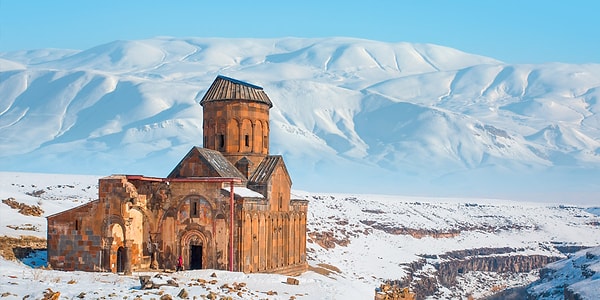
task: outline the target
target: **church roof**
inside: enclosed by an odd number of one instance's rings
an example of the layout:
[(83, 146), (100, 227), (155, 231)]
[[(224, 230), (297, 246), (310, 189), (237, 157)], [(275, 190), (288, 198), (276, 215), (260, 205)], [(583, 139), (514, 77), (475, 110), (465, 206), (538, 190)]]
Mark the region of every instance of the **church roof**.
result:
[(257, 102), (266, 104), (272, 107), (272, 102), (264, 91), (262, 87), (224, 76), (218, 75), (200, 102), (201, 106), (208, 102), (234, 100), (241, 100)]
[[(181, 169), (187, 161), (191, 159), (194, 155), (198, 155), (198, 157), (203, 164), (208, 167), (211, 174), (193, 174), (192, 177), (211, 177), (240, 178), (245, 180), (245, 176), (219, 152), (214, 150), (195, 146), (188, 153), (167, 177), (172, 178), (181, 177), (179, 173)], [(197, 171), (201, 171), (203, 169), (198, 167)]]
[(265, 183), (271, 178), (277, 167), (280, 162), (283, 166), (284, 170), (287, 174), (287, 170), (285, 164), (281, 155), (269, 155), (264, 158), (254, 172), (249, 176), (248, 181), (256, 183)]

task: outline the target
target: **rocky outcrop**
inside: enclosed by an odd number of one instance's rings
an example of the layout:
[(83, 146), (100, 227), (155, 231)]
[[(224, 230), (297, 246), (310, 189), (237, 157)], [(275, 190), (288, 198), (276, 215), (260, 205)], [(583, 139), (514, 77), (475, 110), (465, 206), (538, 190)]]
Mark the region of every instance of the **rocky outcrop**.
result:
[(370, 220), (361, 220), (360, 222), (365, 225), (372, 227), (374, 229), (383, 231), (389, 234), (398, 235), (409, 235), (415, 238), (420, 239), (424, 237), (443, 238), (452, 238), (457, 236), (466, 231), (480, 231), (492, 233), (497, 232), (504, 231), (517, 230), (536, 229), (535, 227), (531, 227), (515, 224), (499, 226), (490, 226), (480, 225), (476, 226), (458, 225), (452, 228), (439, 229), (412, 228), (401, 226), (397, 226)]
[(26, 257), (32, 252), (38, 250), (46, 250), (46, 240), (44, 239), (31, 236), (22, 236), (18, 238), (4, 236), (0, 236), (0, 255), (8, 260), (12, 260), (21, 259)]
[[(539, 255), (529, 255), (517, 254), (523, 249), (516, 249), (508, 247), (501, 248), (484, 248), (468, 249), (450, 252), (439, 255), (422, 255), (423, 258), (405, 265), (409, 275), (402, 279), (393, 281), (395, 285), (409, 287), (416, 294), (415, 299), (419, 300), (436, 294), (441, 286), (451, 287), (457, 284), (457, 277), (467, 272), (476, 271), (502, 273), (514, 273), (529, 272), (533, 270), (542, 268), (546, 265), (559, 259), (559, 257), (554, 257)], [(431, 264), (428, 260), (434, 261)]]
[(44, 212), (39, 206), (35, 205), (29, 205), (22, 203), (18, 202), (15, 198), (10, 198), (2, 200), (2, 204), (3, 203), (7, 205), (13, 209), (17, 209), (18, 210), (20, 214), (28, 216), (42, 216)]
[(380, 285), (376, 290), (375, 296), (374, 300), (415, 300), (415, 294), (411, 292), (408, 287), (404, 287), (398, 286), (388, 282), (387, 282)]
[(505, 256), (472, 257), (465, 259), (459, 259), (446, 261), (441, 263), (437, 266), (438, 276), (441, 284), (447, 286), (455, 285), (457, 276), (466, 272), (473, 271), (478, 271), (504, 273), (516, 273), (527, 272), (541, 268), (549, 263), (559, 260), (561, 258), (555, 257), (551, 257), (540, 255), (509, 255)]
[(309, 232), (308, 235), (309, 238), (307, 242), (311, 243), (315, 243), (325, 249), (331, 249), (336, 247), (336, 245), (343, 246), (343, 247), (347, 246), (350, 242), (349, 238), (337, 238), (332, 231), (325, 231), (323, 232)]

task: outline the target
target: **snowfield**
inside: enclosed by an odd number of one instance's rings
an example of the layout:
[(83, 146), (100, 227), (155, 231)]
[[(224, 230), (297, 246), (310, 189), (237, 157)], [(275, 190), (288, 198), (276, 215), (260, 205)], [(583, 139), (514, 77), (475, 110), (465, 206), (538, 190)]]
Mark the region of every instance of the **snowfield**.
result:
[[(554, 204), (493, 199), (420, 197), (358, 194), (327, 194), (296, 191), (293, 196), (309, 200), (308, 233), (308, 259), (311, 270), (297, 277), (299, 285), (286, 284), (287, 276), (268, 274), (246, 274), (212, 270), (202, 270), (167, 273), (162, 272), (136, 273), (132, 276), (102, 273), (66, 272), (36, 268), (45, 264), (45, 251), (35, 252), (33, 256), (16, 261), (0, 260), (0, 294), (7, 299), (42, 298), (47, 289), (61, 293), (61, 297), (93, 299), (102, 298), (125, 298), (156, 299), (168, 294), (174, 298), (184, 289), (190, 297), (214, 294), (242, 299), (373, 299), (375, 289), (385, 280), (399, 280), (408, 275), (426, 277), (435, 275), (435, 266), (446, 261), (456, 260), (449, 253), (473, 249), (496, 249), (497, 254), (481, 255), (471, 254), (479, 257), (540, 255), (561, 258), (567, 257), (565, 247), (600, 246), (600, 207)], [(16, 237), (30, 235), (45, 238), (46, 232), (45, 216), (76, 206), (96, 198), (98, 176), (0, 172), (0, 199), (14, 198), (17, 202), (39, 206), (45, 211), (41, 217), (24, 216), (5, 204), (0, 203), (0, 236)], [(499, 287), (506, 288), (528, 284), (537, 279), (537, 270), (520, 273), (502, 273), (475, 271), (457, 274), (457, 284), (452, 286), (435, 286), (439, 290), (428, 299), (449, 299), (486, 296), (498, 291)], [(165, 286), (151, 290), (140, 290), (139, 275), (155, 276), (161, 274), (157, 281), (176, 280), (178, 287)], [(409, 264), (419, 261), (423, 263), (417, 273), (410, 274)], [(31, 224), (36, 230), (11, 229), (7, 226)], [(569, 280), (574, 289), (586, 282)], [(548, 286), (540, 285), (535, 288), (536, 292), (547, 290)], [(588, 285), (594, 286), (595, 277), (586, 278)], [(556, 263), (549, 268), (559, 269), (566, 264)], [(590, 265), (589, 270), (597, 273), (595, 265)], [(555, 281), (546, 285), (557, 286)], [(584, 286), (581, 291), (590, 290)]]
[(296, 189), (324, 192), (413, 195), (418, 196), (492, 198), (580, 204), (598, 204), (600, 168), (600, 64), (506, 64), (494, 59), (432, 44), (391, 43), (348, 38), (303, 39), (299, 38), (264, 39), (180, 38), (159, 37), (145, 40), (117, 41), (82, 50), (45, 49), (0, 53), (0, 171), (78, 174), (104, 174), (121, 173), (163, 177), (192, 146), (200, 146), (202, 142), (202, 113), (199, 101), (217, 75), (224, 75), (262, 86), (274, 103), (271, 113), (271, 154), (283, 154)]

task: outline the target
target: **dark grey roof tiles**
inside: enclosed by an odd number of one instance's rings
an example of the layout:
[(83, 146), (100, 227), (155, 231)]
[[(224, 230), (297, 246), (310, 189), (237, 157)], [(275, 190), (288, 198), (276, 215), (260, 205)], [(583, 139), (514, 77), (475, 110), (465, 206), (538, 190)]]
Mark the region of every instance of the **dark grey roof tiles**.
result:
[(249, 182), (259, 183), (263, 183), (267, 182), (272, 175), (279, 161), (283, 159), (281, 155), (274, 155), (272, 156), (268, 156), (264, 158), (252, 175), (248, 179)]
[[(219, 177), (230, 178), (239, 178), (245, 181), (246, 177), (219, 152), (214, 150), (209, 149), (195, 146), (188, 153), (178, 164), (173, 170), (167, 177), (172, 178), (179, 177), (179, 171), (184, 163), (191, 155), (198, 154), (201, 160), (205, 162), (210, 169), (214, 170), (214, 172), (218, 174)], [(196, 176), (206, 177), (206, 175), (197, 174)]]
[(195, 147), (196, 149), (204, 160), (222, 177), (240, 178), (244, 178), (246, 177), (219, 152), (214, 150), (199, 147)]
[(241, 100), (258, 102), (266, 104), (272, 107), (272, 102), (264, 91), (262, 87), (250, 84), (242, 81), (219, 75), (214, 81), (200, 102), (201, 106), (208, 102), (216, 101), (237, 100)]

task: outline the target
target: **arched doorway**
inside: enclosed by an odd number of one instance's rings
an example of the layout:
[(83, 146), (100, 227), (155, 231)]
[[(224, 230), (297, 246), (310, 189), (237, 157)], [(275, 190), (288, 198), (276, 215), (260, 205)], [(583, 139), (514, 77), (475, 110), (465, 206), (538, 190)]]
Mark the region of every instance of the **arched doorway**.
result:
[(117, 273), (121, 273), (125, 271), (124, 268), (125, 253), (123, 252), (126, 250), (122, 246), (117, 249), (116, 262), (116, 271)]
[(211, 264), (207, 260), (207, 250), (208, 244), (206, 236), (201, 232), (197, 230), (192, 230), (185, 233), (181, 238), (182, 254), (184, 261), (184, 266), (189, 270), (194, 270), (199, 269), (210, 268)]

